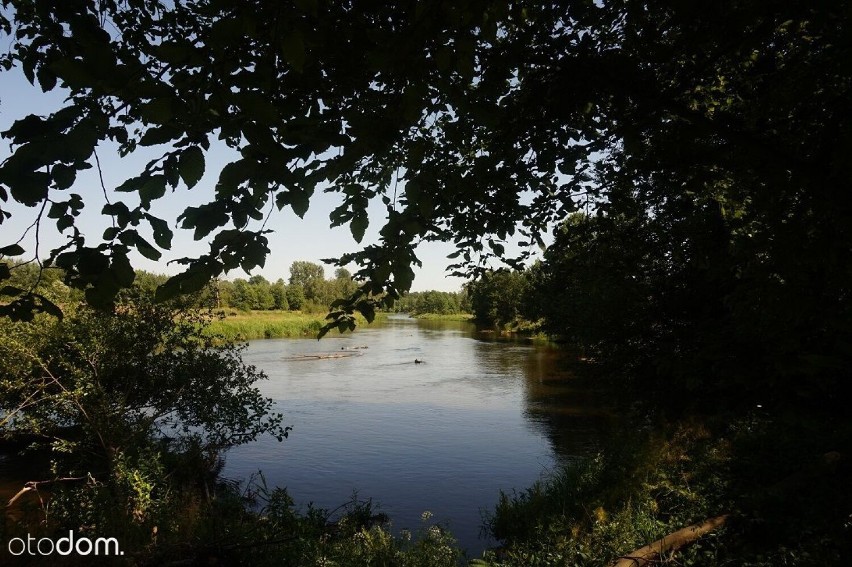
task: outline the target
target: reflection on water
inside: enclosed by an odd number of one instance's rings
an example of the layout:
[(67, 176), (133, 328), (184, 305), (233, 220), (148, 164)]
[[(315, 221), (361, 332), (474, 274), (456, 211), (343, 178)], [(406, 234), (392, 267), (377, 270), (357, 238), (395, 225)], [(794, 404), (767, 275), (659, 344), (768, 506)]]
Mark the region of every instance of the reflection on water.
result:
[[(601, 422), (588, 395), (573, 387), (560, 351), (521, 342), (481, 340), (469, 323), (392, 318), (386, 325), (345, 335), (329, 335), (321, 341), (292, 339), (252, 341), (244, 359), (265, 371), (270, 379), (260, 385), (294, 428), (290, 438), (282, 443), (267, 439), (229, 452), (225, 475), (244, 479), (261, 469), (268, 485), (286, 486), (296, 502), (334, 509), (357, 490), (360, 498), (372, 497), (393, 520), (395, 529), (418, 529), (420, 514), (429, 509), (437, 521), (444, 521), (474, 555), (490, 543), (479, 538), (482, 510), (492, 510), (500, 490), (524, 489), (561, 460), (588, 453), (595, 445)], [(357, 352), (358, 356), (331, 356)]]

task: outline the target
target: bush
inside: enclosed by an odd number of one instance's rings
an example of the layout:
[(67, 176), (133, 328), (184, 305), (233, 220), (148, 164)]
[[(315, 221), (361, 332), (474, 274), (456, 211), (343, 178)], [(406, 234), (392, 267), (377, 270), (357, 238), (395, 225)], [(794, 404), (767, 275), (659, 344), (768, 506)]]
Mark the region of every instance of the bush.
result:
[(177, 536), (187, 526), (189, 511), (207, 506), (216, 496), (221, 456), (228, 448), (254, 440), (261, 435), (273, 435), (281, 440), (289, 434), (282, 415), (273, 411), (273, 401), (263, 397), (253, 384), (266, 376), (240, 359), (241, 348), (202, 331), (209, 318), (194, 311), (159, 306), (140, 300), (107, 313), (81, 307), (59, 320), (45, 317), (28, 324), (0, 321), (0, 411), (5, 439), (30, 440), (34, 448), (51, 452), (53, 468), (43, 474), (51, 495), (47, 508), (45, 530), (78, 530), (119, 538), (133, 550)]

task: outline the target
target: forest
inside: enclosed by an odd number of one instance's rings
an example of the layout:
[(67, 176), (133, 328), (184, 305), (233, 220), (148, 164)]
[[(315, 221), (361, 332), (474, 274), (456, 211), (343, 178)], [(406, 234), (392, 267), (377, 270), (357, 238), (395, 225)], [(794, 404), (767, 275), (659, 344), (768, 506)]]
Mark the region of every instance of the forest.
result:
[[(414, 542), (398, 542), (371, 521), (372, 511), (355, 507), (339, 538), (328, 535), (324, 517), (294, 513), (285, 492), (259, 490), (260, 516), (216, 482), (216, 451), (267, 433), (284, 439), (287, 428), (251, 385), (259, 379), (230, 346), (212, 344), (180, 302), (233, 270), (264, 267), (272, 208), (303, 216), (320, 193), (338, 199), (328, 224), (348, 227), (359, 248), (332, 259), (340, 287), (309, 291), (309, 273), (248, 302), (294, 307), (289, 291), (300, 280), (307, 300), (332, 301), (324, 333), (354, 330), (358, 313), (368, 321), (403, 300), (412, 285), (420, 242), (452, 242), (449, 272), (473, 279), (464, 294), (482, 324), (504, 326), (525, 320), (574, 351), (586, 386), (606, 391), (622, 421), (598, 455), (561, 470), (525, 491), (504, 494), (485, 526), (504, 545), (470, 562), (479, 565), (631, 565), (656, 559), (691, 565), (840, 565), (852, 555), (852, 426), (847, 416), (852, 348), (852, 186), (852, 38), (849, 2), (744, 0), (701, 3), (627, 0), (529, 3), (521, 1), (404, 2), (76, 0), (67, 2), (2, 0), (0, 74), (22, 72), (33, 86), (65, 97), (53, 113), (19, 116), (3, 134), (10, 149), (0, 165), (0, 270), (3, 364), (0, 396), (4, 433), (15, 444), (46, 436), (58, 456), (51, 465), (57, 513), (44, 529), (102, 532), (105, 526), (121, 525), (134, 562), (190, 561), (241, 556), (246, 565), (285, 559), (304, 564), (453, 565), (462, 557), (440, 529)], [(182, 271), (141, 294), (134, 253), (155, 261), (171, 246), (174, 230), (185, 230), (210, 247), (178, 261)], [(98, 153), (154, 152), (154, 158), (116, 187), (79, 188), (78, 177), (100, 168)], [(55, 301), (42, 284), (54, 267), (85, 302), (70, 309)], [(156, 205), (179, 189), (199, 199), (168, 219)], [(80, 219), (82, 210), (98, 209), (110, 227), (91, 235)], [(25, 234), (11, 234), (3, 225), (24, 209), (36, 218)], [(174, 438), (158, 436), (152, 416), (177, 420)], [(48, 229), (62, 233), (66, 243), (46, 251), (39, 236)], [(34, 285), (14, 285), (21, 264), (37, 271)], [(156, 514), (177, 507), (189, 514), (171, 525)], [(218, 144), (234, 151), (227, 164), (209, 158)], [(101, 464), (98, 475), (83, 475), (79, 459)], [(237, 534), (226, 547), (216, 545), (224, 533)], [(364, 237), (369, 226), (379, 227), (375, 242)], [(198, 184), (213, 171), (214, 186)]]

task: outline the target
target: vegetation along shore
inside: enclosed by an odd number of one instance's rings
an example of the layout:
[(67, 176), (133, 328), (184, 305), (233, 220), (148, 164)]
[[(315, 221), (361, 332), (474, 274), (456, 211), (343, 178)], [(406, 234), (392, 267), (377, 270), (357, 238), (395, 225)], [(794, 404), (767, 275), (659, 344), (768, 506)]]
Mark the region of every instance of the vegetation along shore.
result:
[[(21, 546), (38, 536), (47, 548), (68, 535), (122, 548), (104, 559), (119, 565), (489, 566), (618, 566), (649, 564), (762, 567), (847, 565), (852, 554), (852, 165), (852, 13), (849, 0), (581, 1), (330, 2), (317, 0), (1, 1), (0, 21), (0, 437), (10, 442), (0, 464), (38, 453), (31, 478), (16, 481), (0, 535), (0, 563), (41, 564)], [(421, 531), (398, 535), (368, 499), (332, 511), (296, 507), (285, 489), (266, 486), (261, 476), (241, 486), (222, 477), (223, 456), (250, 443), (293, 437), (281, 410), (258, 390), (266, 375), (243, 360), (243, 347), (205, 332), (212, 312), (223, 311), (222, 334), (234, 337), (346, 333), (399, 308), (414, 315), (473, 316), (482, 329), (539, 331), (567, 346), (562, 364), (580, 384), (604, 394), (615, 418), (603, 441), (552, 469), (539, 483), (498, 495), (483, 524), (500, 546), (467, 558), (449, 531), (425, 514)], [(422, 245), (443, 249), (447, 273), (468, 282), (459, 292), (411, 292), (429, 254)], [(525, 394), (557, 380), (555, 370), (519, 395), (535, 428), (536, 404), (555, 408), (570, 423), (575, 398), (554, 393), (532, 404)], [(327, 211), (329, 236), (278, 236), (317, 211)], [(287, 281), (273, 264), (281, 246), (290, 258), (324, 259), (334, 273), (311, 261), (293, 262)], [(399, 375), (434, 372), (438, 363), (416, 364), (418, 345), (412, 345)], [(84, 542), (72, 554), (51, 556), (50, 564), (90, 564)], [(483, 352), (512, 344), (460, 338)], [(139, 268), (167, 262), (172, 275), (160, 278)], [(516, 377), (492, 371), (481, 380), (499, 394), (495, 381)], [(340, 373), (367, 355), (338, 361)], [(468, 408), (489, 421), (489, 405)], [(376, 435), (377, 443), (408, 442)], [(304, 314), (325, 312), (321, 324)]]

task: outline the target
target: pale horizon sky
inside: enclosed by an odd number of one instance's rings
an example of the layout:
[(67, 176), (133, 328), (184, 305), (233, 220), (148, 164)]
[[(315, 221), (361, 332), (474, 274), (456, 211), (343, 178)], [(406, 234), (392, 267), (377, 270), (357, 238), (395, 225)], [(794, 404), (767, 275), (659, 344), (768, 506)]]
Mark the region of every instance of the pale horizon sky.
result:
[[(251, 275), (260, 274), (272, 281), (289, 278), (289, 268), (293, 261), (304, 260), (322, 264), (321, 259), (338, 256), (378, 241), (378, 231), (385, 220), (385, 210), (379, 201), (370, 206), (370, 225), (361, 244), (355, 243), (347, 226), (329, 228), (329, 212), (342, 201), (338, 195), (323, 193), (319, 187), (312, 197), (310, 207), (304, 218), (300, 220), (289, 208), (283, 211), (273, 210), (266, 227), (275, 232), (268, 234), (270, 252), (264, 267), (253, 270)], [(167, 220), (175, 233), (171, 250), (163, 252), (163, 257), (155, 263), (133, 252), (131, 259), (135, 268), (172, 275), (183, 268), (167, 261), (186, 256), (197, 256), (208, 249), (207, 240), (194, 241), (191, 232), (176, 227), (175, 219), (187, 205), (197, 206), (210, 200), (221, 167), (230, 161), (229, 150), (222, 144), (206, 152), (206, 173), (197, 186), (190, 191), (181, 187), (153, 204), (151, 213)], [(30, 84), (19, 70), (0, 72), (0, 131), (5, 131), (15, 121), (29, 114), (46, 115), (60, 108), (63, 98), (58, 89), (45, 94)], [(446, 274), (446, 266), (454, 261), (445, 257), (456, 249), (451, 243), (424, 243), (417, 250), (417, 255), (423, 264), (421, 268), (414, 267), (415, 275), (412, 291), (438, 290), (445, 291), (458, 291), (466, 280)], [(165, 148), (141, 148), (126, 158), (120, 158), (114, 148), (101, 144), (97, 151), (103, 171), (105, 185), (112, 200), (122, 200), (133, 206), (135, 194), (112, 193), (111, 189), (142, 171), (146, 162)], [(84, 212), (78, 219), (78, 226), (92, 243), (100, 242), (109, 218), (99, 213), (106, 201), (94, 168), (81, 174), (77, 182), (67, 193), (80, 193), (85, 204)], [(1, 207), (14, 215), (0, 225), (0, 246), (15, 243), (37, 216), (38, 208), (29, 208), (11, 203), (11, 199)], [(56, 231), (54, 219), (44, 218), (40, 235), (40, 256), (45, 257), (50, 250), (64, 243), (67, 239)], [(34, 239), (32, 232), (20, 243), (28, 252), (22, 259), (32, 258)], [(4, 138), (0, 147), (0, 162), (11, 154), (9, 141)], [(226, 273), (227, 280), (247, 276), (241, 269)], [(326, 277), (332, 277), (334, 266), (325, 265)], [(142, 235), (153, 241), (145, 231), (141, 230)]]

